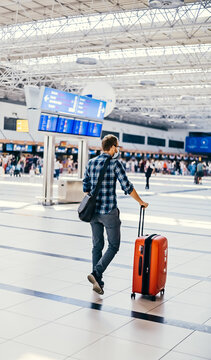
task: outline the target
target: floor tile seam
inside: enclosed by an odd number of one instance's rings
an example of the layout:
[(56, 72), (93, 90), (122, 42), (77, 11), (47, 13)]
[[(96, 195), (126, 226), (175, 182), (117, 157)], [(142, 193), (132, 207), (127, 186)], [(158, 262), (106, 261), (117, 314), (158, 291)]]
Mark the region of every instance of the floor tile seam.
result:
[[(181, 232), (169, 230), (162, 230), (161, 228), (161, 231), (168, 232), (184, 234), (186, 234), (194, 236), (201, 236), (205, 237), (210, 235), (208, 234), (197, 234), (193, 233)], [(29, 228), (29, 230), (34, 231), (42, 231), (51, 233), (55, 233), (53, 232), (41, 229), (37, 229)], [(122, 225), (122, 228), (128, 228), (137, 229), (137, 227), (132, 226)], [(72, 234), (72, 236), (87, 237), (87, 236), (82, 235)], [(16, 228), (26, 230), (28, 230), (28, 228), (19, 227), (15, 227)], [(13, 226), (8, 225), (4, 225), (2, 224), (1, 226), (9, 227), (13, 228)], [(80, 222), (80, 220), (76, 220), (72, 219), (74, 220), (68, 220), (71, 221), (76, 222)], [(158, 231), (156, 229), (148, 228), (145, 229), (148, 230), (154, 230)], [(60, 234), (59, 232), (55, 232), (56, 234)], [(60, 233), (63, 234), (68, 234), (66, 233)], [(91, 236), (90, 237), (91, 239)]]
[[(169, 352), (173, 351), (173, 350), (181, 344), (192, 335), (193, 335), (195, 331), (194, 329), (191, 333), (186, 336), (185, 337), (183, 340), (179, 341), (179, 343), (177, 345), (173, 346), (173, 347)], [(181, 352), (179, 353), (190, 355), (194, 355), (190, 353), (185, 353)], [(165, 356), (163, 356), (158, 360), (160, 360)]]
[[(91, 239), (91, 234), (90, 236), (79, 234), (81, 235), (76, 234), (61, 232), (57, 232), (44, 229), (27, 228), (23, 227), (13, 226), (12, 225), (0, 224), (1, 227), (19, 230), (30, 231), (40, 232), (47, 233), (55, 235), (67, 236), (72, 237), (70, 236), (74, 237), (87, 238)], [(206, 237), (206, 238), (211, 235), (209, 234), (199, 234), (193, 233), (181, 232), (169, 230), (155, 229), (149, 228), (145, 228), (145, 230), (155, 231), (158, 233), (162, 231), (163, 232), (167, 233), (184, 234), (192, 236), (195, 236)], [(128, 228), (137, 229), (136, 227), (126, 226), (126, 225), (122, 227), (124, 228)]]
[[(104, 335), (99, 338), (91, 342), (91, 343), (86, 345), (79, 350), (78, 350), (68, 356), (71, 357), (71, 358), (76, 355), (82, 351), (83, 351), (91, 346), (92, 346), (97, 343), (97, 342), (102, 340), (102, 339), (106, 337), (106, 335)], [(77, 359), (79, 358), (74, 358)]]
[[(73, 298), (65, 297), (58, 295), (49, 293), (45, 293), (38, 291), (34, 290), (15, 287), (13, 285), (12, 290), (10, 286), (10, 291), (32, 294), (30, 295), (44, 298), (48, 298), (55, 301), (72, 304), (73, 305), (77, 305), (78, 301), (84, 308), (89, 308), (97, 310), (101, 310), (107, 312), (122, 315), (129, 317), (136, 318), (148, 321), (152, 321), (166, 325), (174, 326), (183, 328), (192, 329), (202, 332), (211, 333), (211, 327), (207, 326), (203, 327), (202, 325), (194, 323), (186, 322), (179, 320), (170, 319), (162, 317), (156, 315), (152, 315), (122, 308), (122, 309), (100, 304), (96, 302), (95, 303), (84, 300), (77, 299)], [(1, 288), (6, 286), (8, 288), (7, 284), (0, 284)]]
[[(45, 348), (43, 347), (33, 345), (29, 343), (24, 342), (19, 340), (18, 342), (17, 337), (15, 338), (10, 340), (10, 341), (14, 341), (15, 343), (31, 347), (37, 350), (41, 350), (43, 351), (52, 353), (57, 355), (64, 356), (66, 357), (67, 355), (63, 353), (59, 353)], [(24, 333), (23, 335), (25, 335)], [(21, 334), (20, 336), (22, 336)]]
[[(159, 307), (165, 303), (170, 302), (168, 301), (172, 302), (184, 304), (188, 304), (183, 302), (172, 300), (174, 299), (178, 296), (180, 295), (191, 288), (192, 287), (196, 285), (195, 283), (194, 285), (192, 285), (186, 289), (181, 289), (181, 293), (180, 291), (178, 294), (171, 297), (165, 300), (160, 304), (160, 303), (156, 306), (148, 311), (146, 312), (148, 313), (154, 310)], [(197, 306), (195, 307), (200, 307), (201, 309), (201, 306), (199, 305), (195, 305)], [(201, 283), (201, 282), (200, 280), (197, 284)], [(194, 304), (190, 304), (188, 305), (193, 305), (195, 306)]]
[[(0, 208), (0, 213), (17, 216), (26, 216), (35, 218), (39, 218), (51, 220), (55, 220), (67, 222), (74, 222), (81, 223), (81, 221), (77, 219), (64, 218), (41, 215), (33, 214), (20, 213), (14, 212), (14, 213), (10, 211), (9, 213), (9, 211), (1, 210), (1, 206)], [(170, 214), (174, 215), (175, 214), (184, 215), (188, 214), (185, 212), (183, 213), (174, 211)], [(201, 216), (203, 220), (205, 216), (209, 218), (211, 218), (210, 217), (209, 213), (205, 214), (203, 212), (203, 217), (201, 214)], [(194, 216), (199, 216), (198, 214), (192, 213), (189, 212), (188, 215), (193, 217)], [(161, 210), (160, 209), (160, 214), (165, 213), (169, 214), (169, 211)], [(157, 210), (155, 209), (150, 209), (151, 213), (157, 213)], [(74, 211), (75, 213), (75, 210), (69, 210), (73, 212)], [(38, 205), (36, 204), (31, 204), (36, 206)], [(131, 208), (131, 210), (134, 210), (134, 208)], [(127, 209), (128, 211), (128, 208), (125, 208), (125, 210)], [(134, 214), (136, 213), (135, 211)]]
[(133, 340), (122, 337), (120, 336), (114, 335), (111, 337), (128, 342), (137, 344), (146, 346), (151, 348), (151, 347), (155, 349), (159, 349), (162, 350), (167, 351), (170, 349), (166, 348), (160, 346), (147, 343), (142, 342), (137, 340)]
[[(51, 253), (41, 252), (36, 250), (32, 250), (19, 248), (13, 247), (8, 247), (13, 249), (10, 250), (18, 251), (22, 251), (28, 253), (32, 253), (45, 256), (50, 256), (58, 258), (67, 259), (73, 261), (80, 261), (88, 263), (91, 263), (91, 259), (82, 258), (76, 257), (72, 257), (65, 255)], [(175, 276), (179, 277), (190, 278), (203, 281), (211, 281), (211, 277), (197, 277), (193, 275), (176, 273), (171, 271), (172, 272), (168, 272), (169, 275), (173, 274)], [(131, 264), (131, 266), (129, 265), (114, 263), (111, 264), (112, 267), (123, 268), (132, 270), (133, 268)], [(0, 248), (5, 247), (9, 248), (7, 247), (9, 246), (2, 245), (0, 245)], [(175, 269), (179, 266), (178, 265), (174, 267), (172, 268)]]

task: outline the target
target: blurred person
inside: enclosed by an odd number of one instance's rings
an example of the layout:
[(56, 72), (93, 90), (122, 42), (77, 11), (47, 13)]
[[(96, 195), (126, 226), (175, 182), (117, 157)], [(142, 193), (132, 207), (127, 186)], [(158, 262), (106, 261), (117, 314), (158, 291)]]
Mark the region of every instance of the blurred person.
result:
[(153, 163), (150, 161), (148, 161), (146, 165), (145, 171), (146, 183), (145, 189), (149, 189), (149, 180), (151, 176), (151, 175), (155, 173), (155, 167), (154, 163)]
[(60, 171), (60, 164), (59, 160), (55, 158), (54, 165), (54, 177), (58, 180), (59, 179)]
[[(96, 186), (100, 172), (104, 166), (106, 159), (111, 158), (108, 165), (96, 199), (96, 206), (95, 213), (91, 221), (93, 247), (92, 250), (92, 273), (87, 276), (88, 280), (93, 284), (93, 290), (99, 294), (104, 294), (102, 277), (104, 272), (118, 251), (120, 244), (120, 228), (121, 222), (119, 218), (120, 213), (117, 206), (116, 189), (116, 185), (117, 179), (120, 183), (121, 187), (124, 192), (134, 198), (140, 205), (140, 206), (147, 207), (148, 203), (144, 202), (137, 193), (133, 185), (129, 180), (123, 165), (118, 159), (119, 147), (118, 138), (113, 135), (107, 135), (102, 140), (102, 148), (103, 152), (97, 157), (90, 159), (86, 168), (83, 181), (83, 191), (86, 193), (92, 193)], [(108, 247), (105, 253), (103, 255), (104, 241), (104, 228), (106, 229), (108, 241)]]
[(200, 161), (197, 165), (195, 177), (195, 183), (198, 184), (202, 184), (202, 178), (204, 175), (204, 166), (202, 162)]

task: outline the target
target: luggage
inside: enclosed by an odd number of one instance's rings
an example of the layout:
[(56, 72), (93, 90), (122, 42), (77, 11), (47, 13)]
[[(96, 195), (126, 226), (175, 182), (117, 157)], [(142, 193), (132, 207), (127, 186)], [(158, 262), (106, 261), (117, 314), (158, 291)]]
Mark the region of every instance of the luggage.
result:
[[(152, 301), (156, 301), (156, 295), (160, 292), (162, 296), (165, 290), (165, 286), (167, 273), (167, 256), (168, 248), (167, 239), (163, 236), (154, 234), (150, 235), (143, 236), (144, 219), (145, 209), (140, 208), (140, 213), (139, 228), (138, 233), (138, 237), (135, 243), (134, 259), (133, 272), (133, 280), (131, 298), (135, 298), (135, 294), (138, 293), (145, 295), (149, 295)], [(142, 228), (140, 237), (140, 227)], [(143, 218), (142, 215), (142, 209), (143, 211)], [(141, 218), (142, 220), (142, 227), (141, 224)]]

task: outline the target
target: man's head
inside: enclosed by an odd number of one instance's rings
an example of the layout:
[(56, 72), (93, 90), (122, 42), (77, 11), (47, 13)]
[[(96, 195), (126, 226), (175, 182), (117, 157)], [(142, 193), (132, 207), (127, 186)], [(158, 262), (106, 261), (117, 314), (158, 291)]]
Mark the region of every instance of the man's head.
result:
[(119, 145), (117, 137), (111, 134), (107, 134), (102, 140), (102, 147), (103, 151), (107, 153), (112, 156), (116, 153), (118, 152)]

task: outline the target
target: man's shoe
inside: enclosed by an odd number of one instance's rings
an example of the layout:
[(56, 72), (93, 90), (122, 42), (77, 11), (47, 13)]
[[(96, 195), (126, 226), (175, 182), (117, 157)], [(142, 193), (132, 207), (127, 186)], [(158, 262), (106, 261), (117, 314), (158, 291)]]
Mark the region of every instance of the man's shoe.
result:
[(102, 286), (100, 282), (97, 278), (96, 274), (92, 273), (88, 275), (87, 278), (89, 281), (89, 282), (93, 284), (93, 291), (97, 292), (98, 294), (103, 295), (104, 293)]

